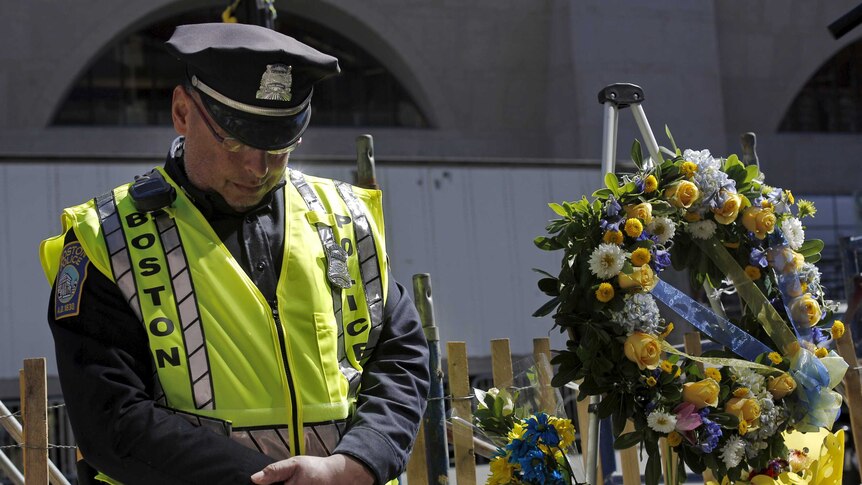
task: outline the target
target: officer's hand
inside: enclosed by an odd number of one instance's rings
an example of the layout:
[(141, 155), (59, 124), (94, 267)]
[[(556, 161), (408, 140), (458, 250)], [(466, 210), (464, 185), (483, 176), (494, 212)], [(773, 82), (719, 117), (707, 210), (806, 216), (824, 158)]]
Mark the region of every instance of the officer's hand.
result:
[(373, 474), (359, 461), (349, 456), (341, 454), (337, 454), (327, 457), (298, 456), (270, 464), (261, 471), (251, 476), (252, 482), (259, 485), (278, 483), (284, 483), (288, 485), (310, 484), (357, 485), (372, 485), (375, 479)]

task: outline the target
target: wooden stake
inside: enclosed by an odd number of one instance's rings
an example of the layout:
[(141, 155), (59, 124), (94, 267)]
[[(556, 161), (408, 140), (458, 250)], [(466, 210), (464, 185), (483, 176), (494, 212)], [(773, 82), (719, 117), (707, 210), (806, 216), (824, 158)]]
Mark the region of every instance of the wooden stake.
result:
[(472, 416), (471, 401), (468, 397), (473, 392), (470, 387), (466, 346), (465, 342), (447, 342), (448, 369), (450, 393), (453, 399), (452, 404), (453, 413), (465, 421), (465, 423), (453, 422), (453, 436), (456, 483), (460, 485), (476, 485), (476, 472), (475, 451), (473, 447), (473, 433), (471, 425), (465, 424), (472, 423)]
[[(633, 446), (620, 451), (621, 470), (624, 485), (637, 485), (641, 483), (641, 478), (639, 460), (637, 446)], [(630, 420), (628, 420), (624, 429), (624, 433), (626, 433), (634, 431), (634, 423)]]
[(406, 472), (408, 482), (412, 485), (428, 485), (428, 470), (425, 450), (426, 446), (424, 428), (424, 424), (420, 423), (419, 431), (416, 438), (413, 449), (408, 462)]
[(504, 338), (502, 339), (495, 339), (491, 340), (492, 373), (494, 386), (499, 389), (507, 389), (513, 386), (513, 368), (510, 349), (509, 339)]
[[(702, 354), (701, 335), (696, 332), (687, 332), (684, 336), (684, 347), (687, 354), (698, 357)], [(704, 368), (703, 364), (697, 361), (696, 366), (703, 372)]]
[(25, 463), (25, 485), (43, 485), (48, 484), (48, 439), (46, 362), (45, 358), (24, 359), (24, 381), (23, 408)]
[(550, 345), (550, 340), (547, 338), (537, 338), (533, 340), (533, 354), (536, 365), (537, 372), (540, 389), (540, 394), (541, 410), (548, 414), (554, 414), (556, 410), (556, 395), (551, 383), (553, 373), (553, 369), (550, 363), (551, 356)]
[(852, 433), (857, 458), (862, 464), (862, 407), (862, 382), (860, 382), (860, 370), (850, 324), (848, 322), (845, 326), (845, 334), (836, 341), (837, 352), (842, 356), (849, 366), (845, 374), (843, 381), (845, 388), (845, 397), (850, 417)]

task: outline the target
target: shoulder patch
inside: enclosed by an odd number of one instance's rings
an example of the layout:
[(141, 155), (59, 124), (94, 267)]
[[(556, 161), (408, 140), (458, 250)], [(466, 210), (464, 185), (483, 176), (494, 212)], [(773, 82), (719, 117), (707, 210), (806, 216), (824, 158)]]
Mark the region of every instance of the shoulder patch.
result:
[(60, 260), (60, 267), (55, 284), (56, 288), (54, 315), (57, 320), (64, 318), (78, 315), (80, 310), (80, 302), (83, 285), (86, 279), (89, 260), (79, 241), (75, 241), (64, 246)]

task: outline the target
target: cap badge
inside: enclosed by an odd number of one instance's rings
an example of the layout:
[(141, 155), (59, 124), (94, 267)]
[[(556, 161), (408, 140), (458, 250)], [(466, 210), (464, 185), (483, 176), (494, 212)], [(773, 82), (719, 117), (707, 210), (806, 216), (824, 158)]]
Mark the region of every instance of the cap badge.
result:
[(291, 101), (292, 67), (282, 64), (272, 64), (267, 66), (266, 70), (261, 77), (260, 86), (256, 94), (256, 99)]

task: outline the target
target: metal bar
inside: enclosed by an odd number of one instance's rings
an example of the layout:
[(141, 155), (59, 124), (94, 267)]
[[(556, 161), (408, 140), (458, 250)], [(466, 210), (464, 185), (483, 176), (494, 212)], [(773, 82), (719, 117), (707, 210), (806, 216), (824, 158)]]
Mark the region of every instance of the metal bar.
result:
[(604, 103), (604, 113), (603, 136), (601, 167), (603, 176), (606, 174), (615, 172), (616, 153), (617, 137), (618, 109), (611, 101)]
[(356, 138), (357, 164), (357, 183), (359, 187), (374, 189), (379, 189), (376, 179), (376, 172), (374, 156), (373, 141), (372, 135), (364, 134)]
[[(649, 124), (644, 111), (640, 103), (631, 105), (632, 113), (646, 145), (652, 159), (652, 163), (658, 164), (660, 165), (663, 161), (659, 150), (659, 146)], [(650, 168), (649, 164), (645, 164), (645, 168)]]
[(431, 373), (428, 405), (423, 420), (425, 432), (426, 454), (426, 461), (428, 468), (428, 483), (444, 485), (448, 483), (449, 457), (443, 387), (444, 374), (442, 369), (438, 330), (435, 324), (431, 286), (430, 274), (424, 273), (413, 275), (414, 301), (421, 320), (429, 348), (429, 362)]
[[(22, 426), (0, 399), (0, 416), (5, 416), (5, 418), (0, 418), (0, 424), (10, 435), (16, 443), (23, 444), (23, 431)], [(53, 462), (49, 460), (48, 465), (49, 468), (50, 482), (56, 485), (71, 485), (62, 473)]]
[(9, 477), (15, 485), (24, 485), (25, 481), (23, 476), (19, 470), (15, 466), (12, 462), (2, 450), (0, 450), (0, 470), (4, 471), (7, 477)]
[(597, 414), (597, 408), (601, 400), (599, 395), (590, 396), (590, 404), (588, 409), (589, 417), (588, 431), (589, 439), (587, 450), (587, 459), (586, 480), (589, 485), (597, 485), (598, 448), (599, 446), (599, 420)]

